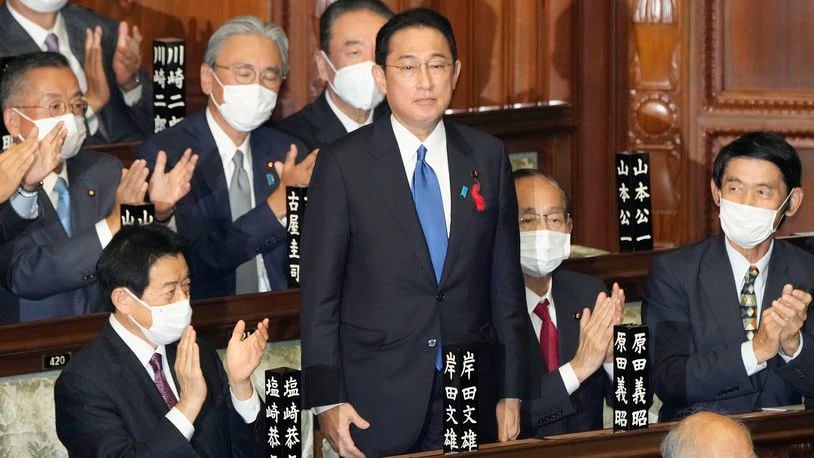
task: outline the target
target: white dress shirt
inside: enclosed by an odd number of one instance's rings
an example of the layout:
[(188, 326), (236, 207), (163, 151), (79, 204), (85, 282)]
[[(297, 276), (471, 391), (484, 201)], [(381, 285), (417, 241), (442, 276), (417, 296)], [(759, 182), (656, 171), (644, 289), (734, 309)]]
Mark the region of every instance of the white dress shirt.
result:
[(374, 109), (371, 109), (367, 120), (361, 124), (358, 123), (347, 115), (333, 102), (331, 94), (326, 91), (326, 99), (329, 106), (333, 113), (336, 115), (340, 122), (348, 133), (352, 132), (363, 126), (371, 124), (373, 121)]
[[(231, 178), (234, 172), (234, 167), (233, 158), (237, 149), (241, 150), (243, 154), (243, 167), (247, 174), (251, 193), (251, 207), (255, 208), (256, 202), (254, 190), (251, 147), (250, 143), (251, 133), (250, 131), (241, 145), (237, 146), (234, 143), (213, 118), (209, 107), (206, 110), (206, 117), (207, 123), (215, 141), (222, 162), (227, 188), (231, 186)], [(265, 266), (262, 255), (256, 255), (255, 260), (257, 265), (258, 281), (258, 292), (267, 292), (271, 290)], [(278, 220), (285, 227), (285, 221)]]
[[(557, 315), (552, 293), (553, 283), (553, 277), (549, 281), (549, 286), (545, 295), (540, 296), (536, 293), (527, 287), (525, 289), (527, 305), (527, 312), (531, 321), (538, 346), (540, 341), (540, 332), (542, 328), (542, 319), (534, 313), (537, 304), (547, 299), (548, 303), (547, 309), (553, 325), (557, 329)], [(565, 387), (569, 395), (573, 394), (581, 385), (579, 380), (570, 362), (570, 361), (559, 366), (558, 371)], [(612, 363), (603, 363), (603, 368), (610, 379), (612, 380), (613, 372), (613, 367)]]
[(427, 150), (425, 161), (434, 171), (439, 183), (445, 217), (446, 229), (449, 236), (451, 220), (451, 190), (445, 126), (443, 120), (439, 121), (436, 127), (423, 142), (414, 135), (391, 114), (391, 121), (393, 130), (400, 152), (409, 184), (412, 190), (412, 182), (417, 160), (417, 149), (423, 144)]
[[(753, 265), (759, 270), (754, 282), (755, 294), (757, 305), (756, 313), (758, 328), (760, 323), (765, 288), (769, 272), (769, 263), (773, 249), (773, 239), (766, 254)], [(739, 298), (744, 283), (745, 275), (752, 265), (746, 258), (732, 247), (730, 241), (726, 238), (725, 245), (736, 287), (736, 293)], [(767, 362), (758, 364), (752, 342), (747, 339), (741, 345), (741, 354), (745, 370), (749, 376), (766, 368)], [(791, 356), (786, 356), (781, 347), (779, 354), (784, 361), (788, 362), (797, 357), (801, 353), (803, 341), (801, 335), (800, 344), (796, 353)], [(770, 301), (775, 299), (770, 297)]]
[[(162, 355), (162, 363), (164, 375), (176, 399), (181, 400), (169, 365), (165, 345), (159, 345), (154, 349), (146, 342), (129, 331), (111, 314), (108, 319), (113, 329), (135, 355), (148, 374), (151, 380), (154, 380), (155, 373), (150, 363), (153, 354), (158, 353)], [(261, 406), (259, 398), (255, 390), (249, 399), (242, 401), (237, 399), (230, 387), (231, 400), (235, 410), (247, 424), (253, 422), (256, 418)], [(189, 441), (194, 433), (194, 426), (181, 411), (174, 406), (165, 416)]]
[[(52, 171), (43, 179), (42, 186), (52, 205), (55, 210), (57, 209), (59, 195), (54, 189), (58, 177), (62, 177), (68, 186), (70, 193), (70, 184), (67, 171), (69, 164), (66, 160), (62, 165), (61, 171), (58, 173)], [(95, 228), (102, 250), (109, 244), (113, 237), (113, 235), (104, 217), (95, 224)], [(75, 202), (71, 201), (70, 205), (74, 209)], [(73, 216), (73, 209), (71, 213)]]
[[(87, 78), (83, 66), (71, 50), (69, 37), (62, 14), (58, 13), (53, 29), (47, 30), (25, 17), (6, 2), (11, 15), (39, 47), (43, 51), (48, 51), (45, 42), (48, 35), (53, 33), (57, 36), (59, 43), (59, 53), (66, 57), (72, 70), (76, 76), (83, 95), (87, 93)], [(121, 91), (126, 105), (133, 106), (140, 100), (143, 92), (142, 85), (138, 85), (129, 91)], [(93, 110), (89, 107), (86, 117), (88, 124), (89, 134), (94, 135), (98, 129), (98, 120)], [(80, 44), (84, 47), (84, 43)]]
[(31, 193), (26, 192), (23, 194), (16, 192), (10, 197), (9, 202), (16, 214), (23, 219), (34, 219), (39, 215), (38, 206), (37, 192), (35, 191)]

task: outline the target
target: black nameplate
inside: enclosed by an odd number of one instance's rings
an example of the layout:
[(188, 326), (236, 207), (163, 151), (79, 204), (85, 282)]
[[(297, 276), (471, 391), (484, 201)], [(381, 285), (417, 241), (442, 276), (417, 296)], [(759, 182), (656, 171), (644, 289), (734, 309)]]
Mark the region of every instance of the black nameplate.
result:
[(266, 411), (264, 417), (266, 425), (266, 451), (265, 456), (272, 458), (279, 458), (298, 457), (302, 456), (302, 443), (300, 379), (300, 370), (284, 367), (265, 370)]
[(613, 423), (615, 432), (648, 428), (648, 409), (651, 403), (652, 397), (649, 381), (649, 364), (650, 366), (648, 327), (644, 325), (623, 324), (614, 326), (614, 373), (613, 393), (614, 397), (614, 419)]
[(143, 203), (139, 204), (120, 204), (120, 216), (122, 226), (138, 225), (138, 226), (151, 224), (155, 219), (155, 208), (153, 203)]
[(289, 267), (288, 284), (289, 288), (298, 288), (300, 277), (300, 242), (304, 218), (305, 209), (307, 204), (307, 194), (308, 188), (296, 187), (286, 187), (286, 194), (287, 221), (288, 243), (288, 249)]
[(43, 370), (50, 370), (60, 368), (66, 365), (70, 360), (73, 352), (64, 352), (62, 353), (58, 353), (46, 355), (42, 355), (42, 366)]

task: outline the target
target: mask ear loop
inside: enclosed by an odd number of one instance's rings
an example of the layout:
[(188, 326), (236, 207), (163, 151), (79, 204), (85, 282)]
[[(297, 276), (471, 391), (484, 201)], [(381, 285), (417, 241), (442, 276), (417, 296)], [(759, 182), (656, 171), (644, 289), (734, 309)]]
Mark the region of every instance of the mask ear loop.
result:
[(790, 206), (790, 198), (796, 188), (792, 188), (783, 202), (777, 210), (777, 212), (782, 212), (781, 218), (777, 225), (773, 228), (773, 232), (777, 231), (783, 223), (786, 217), (786, 213), (788, 210), (788, 206)]

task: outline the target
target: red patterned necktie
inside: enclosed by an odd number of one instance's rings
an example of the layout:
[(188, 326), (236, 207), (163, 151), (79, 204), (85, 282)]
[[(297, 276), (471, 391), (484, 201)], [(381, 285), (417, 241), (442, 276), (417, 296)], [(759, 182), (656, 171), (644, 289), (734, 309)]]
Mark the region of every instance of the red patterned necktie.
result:
[(551, 319), (548, 311), (549, 299), (545, 299), (538, 303), (533, 312), (542, 320), (542, 323), (539, 339), (540, 343), (540, 349), (545, 359), (548, 372), (552, 372), (559, 367), (558, 354), (558, 332)]
[(154, 372), (154, 382), (167, 406), (171, 409), (176, 405), (177, 400), (171, 389), (163, 371), (162, 356), (160, 353), (154, 353), (149, 362)]

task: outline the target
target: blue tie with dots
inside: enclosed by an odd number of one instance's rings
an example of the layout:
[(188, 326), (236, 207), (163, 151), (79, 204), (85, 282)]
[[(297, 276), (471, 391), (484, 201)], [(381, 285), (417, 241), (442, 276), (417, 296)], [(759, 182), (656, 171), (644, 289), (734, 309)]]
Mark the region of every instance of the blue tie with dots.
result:
[(57, 193), (58, 197), (56, 212), (61, 223), (68, 237), (72, 236), (71, 225), (70, 200), (70, 195), (67, 183), (63, 177), (57, 177), (54, 189)]
[[(412, 192), (415, 205), (429, 251), (437, 282), (440, 283), (441, 276), (448, 243), (445, 216), (439, 183), (435, 173), (429, 164), (425, 161), (427, 150), (423, 144), (417, 149), (417, 159), (413, 176), (413, 188)], [(436, 369), (440, 371), (442, 366), (442, 348), (440, 337), (437, 343)]]

